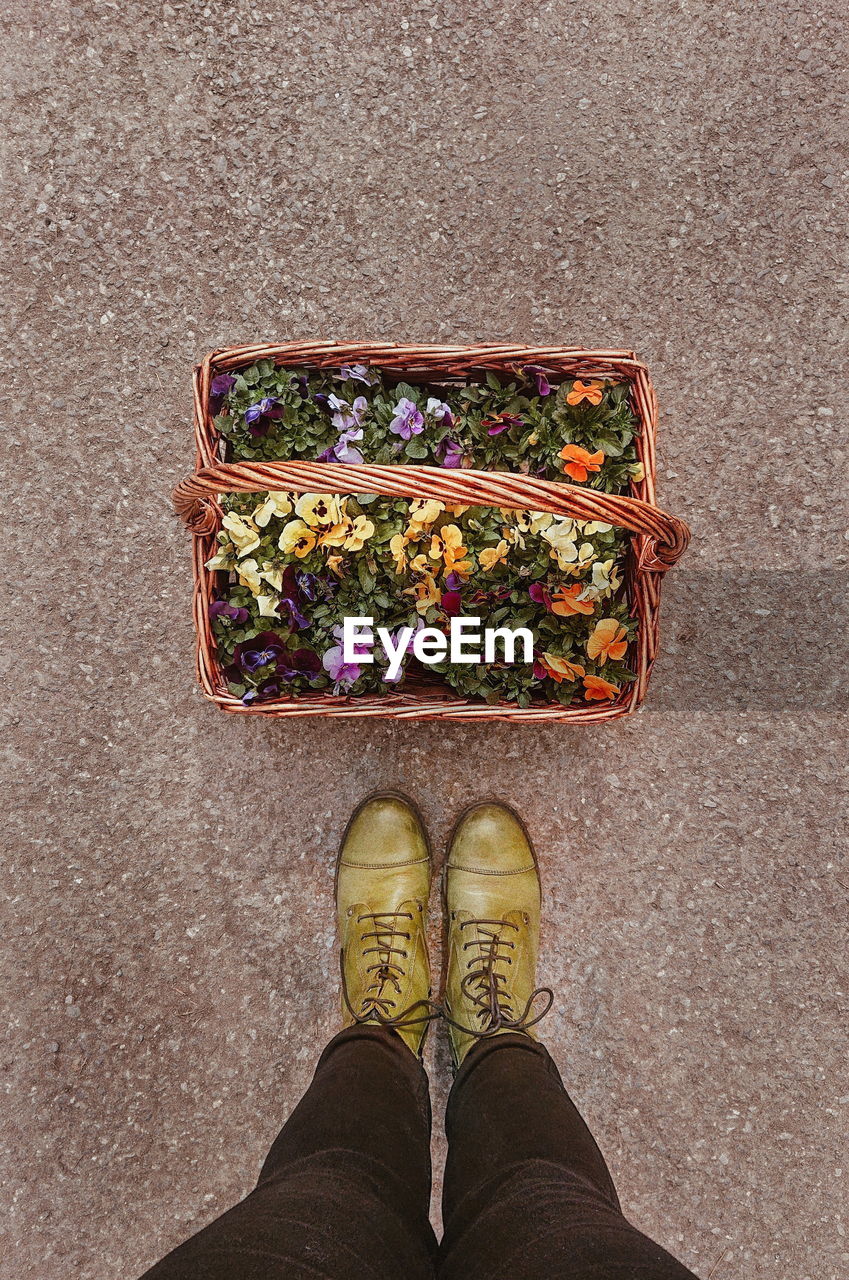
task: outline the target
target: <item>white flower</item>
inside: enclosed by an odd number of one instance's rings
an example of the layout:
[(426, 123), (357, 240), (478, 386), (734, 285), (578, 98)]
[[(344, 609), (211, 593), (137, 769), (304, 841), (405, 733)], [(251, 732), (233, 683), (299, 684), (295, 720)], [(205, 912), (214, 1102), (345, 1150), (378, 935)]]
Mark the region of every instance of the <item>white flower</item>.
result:
[(279, 602), (279, 598), (274, 595), (257, 595), (258, 612), (261, 616), (278, 618), (277, 609)]
[(253, 523), (261, 528), (265, 528), (271, 518), (275, 516), (281, 518), (291, 513), (292, 509), (292, 503), (288, 494), (283, 491), (269, 491), (266, 500), (255, 509), (252, 516)]

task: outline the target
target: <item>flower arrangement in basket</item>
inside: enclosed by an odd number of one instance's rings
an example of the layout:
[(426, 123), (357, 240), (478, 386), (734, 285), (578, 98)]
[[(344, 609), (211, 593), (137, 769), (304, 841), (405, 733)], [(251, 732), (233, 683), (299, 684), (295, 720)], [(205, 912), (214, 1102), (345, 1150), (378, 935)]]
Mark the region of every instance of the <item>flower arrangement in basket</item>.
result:
[[(688, 527), (656, 506), (654, 493), (656, 402), (646, 367), (628, 352), (497, 346), (447, 347), (317, 343), (243, 347), (212, 353), (194, 370), (196, 471), (174, 489), (175, 508), (193, 534), (198, 676), (205, 695), (226, 711), (279, 716), (309, 714), (414, 718), (600, 721), (634, 712), (644, 697), (657, 648), (660, 580), (687, 547)], [(485, 638), (478, 655), (468, 649), (474, 633)]]

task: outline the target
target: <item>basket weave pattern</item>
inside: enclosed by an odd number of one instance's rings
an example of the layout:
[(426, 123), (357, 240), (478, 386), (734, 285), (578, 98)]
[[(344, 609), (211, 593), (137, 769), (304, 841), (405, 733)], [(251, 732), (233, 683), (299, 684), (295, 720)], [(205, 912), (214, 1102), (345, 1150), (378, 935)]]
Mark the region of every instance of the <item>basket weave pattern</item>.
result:
[[(194, 373), (196, 471), (177, 486), (173, 495), (175, 509), (194, 536), (194, 617), (198, 637), (197, 670), (203, 693), (225, 711), (254, 715), (291, 716), (317, 715), (422, 719), (599, 722), (633, 713), (645, 696), (658, 643), (658, 614), (663, 573), (677, 562), (690, 540), (686, 524), (658, 508), (654, 500), (656, 399), (645, 365), (628, 352), (494, 345), (454, 347), (295, 342), (228, 349), (208, 354)], [(229, 692), (217, 656), (209, 615), (216, 577), (204, 564), (215, 553), (222, 516), (218, 495), (230, 491), (257, 492), (271, 490), (433, 498), (450, 505), (483, 505), (550, 512), (583, 521), (599, 520), (630, 530), (633, 536), (625, 570), (630, 610), (639, 623), (630, 658), (637, 677), (613, 702), (586, 706), (489, 704), (468, 700), (427, 681), (396, 694), (345, 697), (317, 691), (246, 706)], [(289, 367), (323, 368), (358, 362), (400, 374), (409, 382), (465, 381), (487, 371), (512, 376), (521, 365), (540, 365), (564, 378), (595, 378), (629, 382), (631, 407), (640, 424), (637, 449), (646, 477), (632, 486), (633, 496), (612, 495), (565, 483), (554, 483), (520, 474), (406, 465), (392, 466), (305, 462), (222, 462), (222, 444), (209, 411), (211, 378), (265, 359)]]

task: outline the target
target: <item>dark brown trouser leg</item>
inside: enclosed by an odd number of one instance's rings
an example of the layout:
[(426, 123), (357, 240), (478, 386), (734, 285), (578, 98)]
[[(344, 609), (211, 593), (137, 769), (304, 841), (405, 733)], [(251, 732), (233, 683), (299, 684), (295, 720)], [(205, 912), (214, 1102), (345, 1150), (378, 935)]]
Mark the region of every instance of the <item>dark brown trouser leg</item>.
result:
[(428, 1218), (430, 1187), (430, 1105), (424, 1069), (396, 1033), (378, 1027), (360, 1027), (340, 1032), (323, 1052), (310, 1087), (286, 1123), (266, 1159), (257, 1188), (248, 1197), (174, 1251), (145, 1274), (144, 1280), (315, 1280), (385, 1280), (390, 1276), (413, 1280), (432, 1280), (436, 1243)]
[(445, 1231), (438, 1268), (441, 1280), (635, 1280), (695, 1280), (691, 1272), (624, 1219), (609, 1172), (593, 1137), (565, 1090), (555, 1066), (544, 1047), (523, 1035), (504, 1035), (482, 1042), (469, 1052), (455, 1080), (449, 1100), (446, 1122), (449, 1144), (443, 1200)]

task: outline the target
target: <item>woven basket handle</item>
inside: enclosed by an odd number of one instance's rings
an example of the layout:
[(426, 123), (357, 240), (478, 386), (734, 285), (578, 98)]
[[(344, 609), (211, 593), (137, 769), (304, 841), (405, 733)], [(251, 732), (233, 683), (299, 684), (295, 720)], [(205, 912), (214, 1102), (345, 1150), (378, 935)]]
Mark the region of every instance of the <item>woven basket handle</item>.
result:
[(637, 498), (608, 494), (566, 483), (553, 483), (521, 474), (405, 465), (399, 466), (305, 462), (243, 462), (206, 466), (182, 481), (172, 493), (175, 511), (196, 537), (214, 534), (222, 516), (216, 497), (225, 491), (258, 492), (281, 490), (345, 494), (356, 493), (438, 500), (448, 505), (481, 505), (549, 512), (583, 521), (603, 521), (643, 536), (637, 559), (641, 570), (663, 573), (676, 563), (689, 543), (690, 531), (684, 522)]

